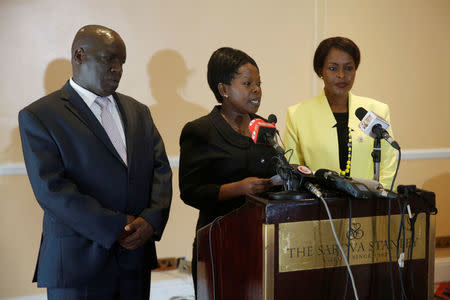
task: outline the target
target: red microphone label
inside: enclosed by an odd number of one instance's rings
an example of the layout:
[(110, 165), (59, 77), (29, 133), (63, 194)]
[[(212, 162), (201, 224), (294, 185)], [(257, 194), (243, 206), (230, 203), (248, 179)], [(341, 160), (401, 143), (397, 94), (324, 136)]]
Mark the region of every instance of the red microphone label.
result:
[(249, 132), (250, 130), (252, 140), (257, 144), (263, 144), (270, 145), (272, 144), (270, 140), (270, 139), (274, 137), (276, 130), (276, 128), (274, 124), (266, 122), (261, 119), (258, 118), (251, 120), (249, 124)]

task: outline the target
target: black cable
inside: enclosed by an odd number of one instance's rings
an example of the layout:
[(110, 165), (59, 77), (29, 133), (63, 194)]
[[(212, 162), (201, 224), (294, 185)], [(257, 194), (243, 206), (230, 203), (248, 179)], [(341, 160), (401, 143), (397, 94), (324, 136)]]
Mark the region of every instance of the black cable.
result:
[[(413, 253), (415, 234), (415, 223), (417, 219), (418, 215), (419, 214), (415, 214), (409, 221), (410, 222), (411, 230), (411, 241), (409, 251), (409, 261), (412, 262)], [(411, 271), (407, 273), (410, 275), (409, 278), (410, 283), (412, 291), (414, 290), (414, 280), (413, 263), (410, 264)]]
[[(347, 238), (348, 245), (347, 243), (348, 248), (347, 251), (347, 259), (350, 265), (350, 249), (351, 243), (350, 245), (351, 240), (350, 238), (352, 230), (351, 226), (352, 216), (352, 205), (351, 198), (349, 197), (347, 197), (349, 204), (349, 230), (347, 236), (348, 240)], [(347, 273), (345, 286), (344, 295), (343, 299), (345, 300), (347, 296), (349, 274)]]
[(218, 216), (212, 221), (209, 227), (209, 242), (210, 254), (211, 264), (212, 278), (213, 294), (213, 298), (214, 300), (216, 299), (215, 282), (215, 275), (213, 255), (212, 246), (212, 229), (214, 225), (221, 217), (222, 216)]
[[(285, 145), (278, 131), (277, 130), (275, 137), (275, 142), (278, 143), (278, 137), (283, 147), (283, 149), (286, 149)], [(287, 158), (288, 162), (289, 162), (293, 154), (293, 149), (289, 149), (285, 151), (285, 154), (289, 152), (291, 152), (291, 154), (289, 158), (288, 160)]]
[[(294, 180), (294, 175), (292, 172), (292, 168), (290, 168), (289, 162), (293, 154), (293, 151), (294, 150), (290, 149), (286, 151), (283, 150), (283, 153), (279, 153), (279, 155), (271, 157), (274, 162), (276, 173), (279, 175), (283, 182), (283, 190), (290, 190), (294, 187), (290, 186)], [(289, 157), (287, 160), (284, 156), (288, 153), (290, 153)], [(302, 177), (299, 186), (301, 186), (303, 178)]]
[[(392, 295), (392, 299), (395, 300), (395, 288), (394, 283), (392, 261), (391, 240), (390, 227), (391, 229), (391, 199), (388, 199), (388, 244), (389, 262), (389, 266), (390, 278)], [(398, 172), (401, 159), (401, 151), (399, 148), (398, 153), (398, 158), (396, 170), (391, 184), (390, 191), (391, 192), (392, 192)], [(397, 247), (398, 249), (398, 244)]]
[[(404, 216), (407, 215), (407, 201), (405, 201), (403, 209), (402, 219), (403, 225), (403, 235), (402, 252), (404, 256), (404, 266), (402, 270), (402, 276), (404, 276), (406, 277), (406, 270), (405, 265), (406, 267), (407, 253), (405, 252), (406, 246), (406, 226), (404, 220)], [(406, 290), (404, 289), (405, 281), (406, 278), (404, 278), (402, 277), (402, 282), (401, 280), (402, 287), (404, 290), (405, 295), (405, 299), (407, 299)]]
[(394, 185), (398, 172), (401, 160), (401, 151), (399, 148), (398, 153), (398, 160), (396, 170), (394, 174), (394, 176), (391, 184), (390, 191), (391, 192), (392, 192)]
[(399, 263), (398, 265), (398, 269), (400, 281), (401, 290), (401, 294), (402, 300), (405, 299), (407, 300), (407, 297), (404, 286), (404, 277), (403, 279), (404, 274), (405, 254), (405, 240), (406, 238), (405, 233), (405, 229), (404, 218), (406, 210), (406, 201), (402, 208), (402, 205), (399, 199), (397, 199), (397, 203), (399, 207), (399, 211), (401, 212), (401, 218), (398, 235), (397, 238), (397, 247), (396, 256), (398, 260), (400, 257), (400, 242), (402, 235), (403, 237), (402, 243), (403, 263), (403, 267), (401, 267)]
[(392, 258), (391, 247), (391, 243), (390, 232), (391, 222), (390, 224), (391, 218), (391, 199), (388, 199), (388, 244), (389, 264), (389, 268), (391, 285), (392, 299), (393, 300), (395, 300), (395, 289), (393, 277)]
[(405, 299), (407, 299), (407, 296), (404, 288), (403, 279), (403, 271), (400, 270), (400, 266), (399, 269), (399, 277), (401, 285), (401, 296), (402, 300)]
[(288, 160), (287, 158), (288, 163), (289, 163), (292, 157), (293, 153), (293, 149), (287, 149), (289, 150), (285, 151), (284, 155), (286, 155), (288, 152), (290, 154)]
[(329, 219), (331, 228), (337, 245), (344, 260), (346, 267), (352, 283), (352, 287), (354, 292), (354, 296), (356, 300), (360, 300), (359, 299), (354, 279), (351, 269), (346, 256), (340, 242), (336, 232), (332, 217), (327, 203), (323, 197), (323, 195), (321, 191), (314, 185), (310, 183), (306, 183), (305, 188), (321, 200), (326, 211)]
[(282, 182), (283, 190), (287, 190), (289, 189), (288, 184), (289, 181), (290, 183), (291, 176), (290, 172), (286, 172), (285, 168), (283, 167), (283, 163), (282, 158), (281, 158), (278, 156), (273, 156), (272, 159), (274, 162), (275, 168), (277, 175), (279, 175), (282, 180)]

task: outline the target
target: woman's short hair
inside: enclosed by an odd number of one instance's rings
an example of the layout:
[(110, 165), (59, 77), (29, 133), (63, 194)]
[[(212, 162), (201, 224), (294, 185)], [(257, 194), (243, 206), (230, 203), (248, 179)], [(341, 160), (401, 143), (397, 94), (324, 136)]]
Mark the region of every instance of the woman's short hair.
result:
[(249, 63), (253, 65), (259, 70), (259, 69), (255, 61), (248, 55), (242, 51), (228, 47), (223, 47), (216, 50), (212, 55), (208, 63), (207, 72), (207, 78), (209, 86), (213, 92), (218, 102), (222, 102), (222, 97), (218, 89), (218, 84), (221, 83), (226, 84), (230, 84), (235, 75), (240, 67), (245, 64)]
[(315, 52), (314, 58), (313, 62), (314, 70), (320, 78), (325, 60), (330, 50), (334, 48), (341, 50), (347, 53), (352, 57), (355, 64), (355, 69), (357, 69), (359, 65), (360, 61), (360, 52), (358, 46), (351, 40), (347, 38), (343, 37), (332, 37), (324, 40), (320, 43)]

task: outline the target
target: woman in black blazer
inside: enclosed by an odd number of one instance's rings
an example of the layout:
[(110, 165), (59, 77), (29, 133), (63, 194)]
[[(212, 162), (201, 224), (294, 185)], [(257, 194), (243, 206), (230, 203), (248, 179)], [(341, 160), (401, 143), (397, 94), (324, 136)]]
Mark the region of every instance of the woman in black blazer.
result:
[[(180, 157), (179, 182), (181, 199), (187, 204), (200, 210), (196, 229), (203, 227), (217, 218), (239, 207), (244, 203), (246, 194), (258, 194), (268, 191), (272, 186), (272, 182), (269, 178), (276, 174), (273, 159), (276, 153), (273, 147), (254, 143), (250, 137), (248, 126), (250, 121), (255, 118), (262, 118), (255, 114), (259, 107), (262, 93), (259, 70), (255, 61), (245, 53), (239, 50), (225, 47), (217, 50), (213, 53), (209, 61), (207, 75), (209, 85), (220, 105), (215, 106), (209, 114), (186, 124), (182, 131), (180, 139)], [(192, 269), (195, 289), (196, 287), (196, 268), (197, 264), (196, 239), (194, 242)]]

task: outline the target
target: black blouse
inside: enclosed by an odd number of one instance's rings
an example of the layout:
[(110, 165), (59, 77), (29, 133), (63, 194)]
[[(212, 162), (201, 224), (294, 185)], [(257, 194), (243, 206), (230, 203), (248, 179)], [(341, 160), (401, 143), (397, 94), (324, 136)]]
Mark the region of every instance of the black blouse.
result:
[(346, 165), (348, 158), (348, 141), (349, 133), (348, 120), (349, 116), (348, 112), (344, 112), (346, 113), (333, 113), (335, 118), (337, 122), (336, 126), (337, 130), (339, 150), (339, 159), (341, 171), (346, 169)]
[[(181, 199), (187, 204), (200, 210), (197, 229), (211, 222), (217, 217), (225, 214), (242, 205), (245, 200), (245, 195), (221, 202), (217, 202), (220, 186), (224, 184), (239, 181), (247, 177), (269, 178), (275, 174), (275, 170), (273, 157), (277, 155), (273, 147), (265, 145), (255, 144), (251, 138), (242, 135), (233, 130), (220, 113), (220, 106), (216, 106), (209, 114), (186, 124), (182, 131), (180, 139), (180, 154), (179, 183)], [(256, 115), (250, 115), (251, 119), (260, 117)]]

